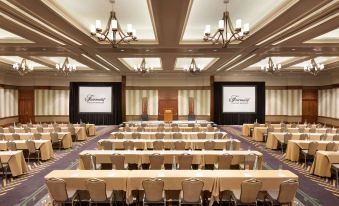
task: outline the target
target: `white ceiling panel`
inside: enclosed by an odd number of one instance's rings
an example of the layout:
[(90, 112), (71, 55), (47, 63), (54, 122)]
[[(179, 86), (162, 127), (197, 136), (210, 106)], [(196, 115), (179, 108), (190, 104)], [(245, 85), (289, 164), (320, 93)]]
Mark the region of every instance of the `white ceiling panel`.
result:
[(20, 36), (7, 31), (8, 30), (1, 29), (0, 27), (0, 43), (33, 43), (33, 42), (26, 39)]
[[(203, 70), (207, 69), (210, 66), (216, 61), (219, 60), (216, 58), (195, 58), (195, 59), (197, 66)], [(190, 67), (189, 66), (191, 63), (192, 59), (191, 57), (187, 58), (189, 57), (185, 58), (178, 58), (176, 59), (175, 70), (183, 70), (185, 66), (186, 67)]]
[[(141, 63), (143, 58), (119, 58), (120, 61), (127, 66), (130, 70), (134, 70), (135, 65), (136, 66), (139, 66)], [(162, 70), (162, 68), (161, 59), (157, 57), (155, 58), (145, 58), (146, 64), (147, 65), (153, 67), (153, 70)]]

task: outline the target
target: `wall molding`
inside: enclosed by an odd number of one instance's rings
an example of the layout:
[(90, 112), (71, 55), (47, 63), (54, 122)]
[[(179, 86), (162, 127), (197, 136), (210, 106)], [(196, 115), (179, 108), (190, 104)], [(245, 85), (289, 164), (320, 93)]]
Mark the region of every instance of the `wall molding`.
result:
[(186, 90), (209, 90), (212, 88), (209, 86), (177, 86), (172, 87), (164, 86), (132, 86), (126, 86), (126, 90), (150, 90), (165, 89), (169, 89)]

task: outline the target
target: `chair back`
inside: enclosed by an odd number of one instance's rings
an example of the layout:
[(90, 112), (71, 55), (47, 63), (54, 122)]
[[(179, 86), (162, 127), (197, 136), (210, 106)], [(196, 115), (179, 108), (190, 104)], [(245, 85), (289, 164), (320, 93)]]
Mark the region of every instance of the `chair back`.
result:
[(125, 132), (131, 132), (131, 128), (128, 126), (127, 125), (124, 129)]
[(138, 128), (137, 126), (137, 132), (144, 132), (145, 129), (143, 127), (139, 126)]
[(84, 170), (96, 170), (96, 156), (89, 154), (85, 154), (80, 156), (81, 159), (83, 164)]
[(34, 140), (41, 140), (42, 137), (41, 133), (34, 133), (33, 136)]
[(43, 123), (42, 126), (43, 127), (48, 127), (48, 124), (47, 123)]
[(143, 127), (147, 127), (147, 124), (146, 123), (142, 123), (141, 126), (141, 127), (145, 128)]
[(201, 199), (201, 195), (203, 188), (204, 184), (203, 181), (196, 179), (193, 178), (189, 179), (183, 180), (182, 184), (182, 188), (183, 196), (182, 196), (184, 204), (185, 203), (200, 203)]
[(122, 133), (116, 133), (115, 135), (116, 139), (124, 139), (124, 134)]
[(267, 128), (267, 134), (271, 132), (274, 132), (274, 128), (271, 126)]
[(233, 156), (229, 154), (225, 153), (225, 154), (218, 156), (218, 169), (223, 170), (231, 169), (230, 168), (232, 162)]
[(316, 133), (316, 128), (310, 128), (309, 131), (309, 133)]
[(296, 128), (297, 126), (297, 124), (296, 123), (292, 123), (291, 126), (291, 128)]
[(331, 133), (332, 131), (332, 129), (331, 128), (327, 128), (326, 131), (326, 133)]
[(133, 141), (127, 140), (123, 142), (124, 151), (125, 150), (134, 150), (134, 148), (135, 146)]
[(198, 133), (197, 134), (197, 138), (200, 139), (206, 139), (206, 135), (207, 137), (206, 133), (202, 132)]
[(191, 154), (185, 153), (178, 156), (179, 169), (182, 170), (190, 170), (191, 168), (192, 163), (193, 159), (193, 156)]
[(245, 155), (244, 160), (244, 168), (246, 169), (253, 170), (254, 168), (255, 162), (257, 159), (257, 155), (253, 153), (249, 153), (251, 154)]
[(339, 134), (339, 128), (335, 130), (337, 131), (334, 133)]
[(26, 145), (29, 152), (30, 153), (35, 153), (36, 151), (35, 142), (31, 140), (26, 140)]
[(204, 149), (207, 150), (214, 150), (215, 148), (215, 142), (212, 140), (208, 140), (210, 141), (205, 141), (204, 144)]
[(284, 135), (284, 144), (287, 144), (289, 140), (293, 139), (292, 138), (292, 134), (291, 133), (287, 133), (285, 134)]
[(155, 138), (158, 139), (164, 139), (165, 135), (166, 134), (158, 132), (155, 134)]
[(308, 135), (304, 133), (303, 133), (301, 134), (300, 135), (299, 140), (304, 140), (308, 139)]
[(142, 181), (142, 185), (144, 190), (145, 196), (146, 201), (153, 202), (158, 202), (162, 200), (163, 200), (164, 182), (160, 179), (154, 178), (152, 179), (147, 179)]
[(133, 132), (132, 135), (132, 139), (140, 139), (141, 137), (141, 133), (137, 132)]
[[(72, 135), (76, 135), (76, 132), (74, 127), (68, 127), (68, 132), (72, 133), (70, 134)], [(61, 130), (61, 128), (59, 129)], [(61, 132), (62, 131), (60, 131), (60, 132)]]
[(258, 193), (262, 187), (262, 182), (256, 179), (250, 179), (248, 180), (244, 180), (241, 184), (241, 190), (240, 199), (241, 203), (248, 204), (252, 203), (256, 203)]
[(192, 130), (192, 132), (200, 132), (200, 128), (198, 127), (193, 127)]
[(7, 150), (12, 151), (16, 151), (17, 150), (16, 143), (12, 141), (8, 141), (6, 144), (7, 148)]
[(176, 123), (173, 123), (172, 122), (171, 127), (177, 127), (180, 126)]
[(155, 153), (149, 156), (150, 164), (150, 169), (155, 170), (161, 170), (164, 163), (164, 156), (162, 156), (162, 155), (158, 153)]
[(287, 180), (281, 183), (280, 186), (279, 193), (277, 199), (280, 204), (290, 204), (294, 200), (297, 189), (298, 189), (299, 185), (298, 181), (293, 179), (289, 179), (291, 180)]
[(175, 150), (185, 150), (186, 144), (186, 142), (182, 141), (176, 141), (175, 140), (174, 145)]
[(333, 141), (339, 141), (339, 134), (337, 134), (333, 136)]
[(189, 122), (188, 127), (194, 127), (196, 125), (194, 123), (190, 123)]
[(58, 202), (63, 202), (68, 200), (68, 196), (66, 188), (66, 184), (64, 180), (63, 179), (55, 178), (50, 178), (46, 180), (46, 184), (48, 188), (49, 192), (50, 196), (51, 194), (52, 199)]
[(157, 140), (153, 142), (153, 150), (163, 150), (164, 148), (164, 142), (162, 141)]
[(214, 134), (214, 139), (222, 139), (224, 134), (220, 132)]
[(327, 134), (321, 134), (320, 136), (320, 140), (326, 140), (327, 138)]
[(124, 163), (125, 165), (125, 156), (122, 155), (118, 153), (116, 153), (112, 155), (111, 154), (110, 158), (112, 165), (112, 169), (120, 170), (124, 170), (125, 168)]
[(156, 130), (156, 132), (165, 132), (165, 128), (163, 127), (158, 127)]
[(178, 133), (173, 133), (173, 139), (182, 139), (182, 133), (176, 132)]
[(54, 131), (57, 132), (62, 132), (62, 131), (61, 127), (54, 127)]
[(326, 146), (326, 151), (337, 151), (338, 150), (337, 145), (335, 142), (329, 142)]
[(13, 133), (12, 136), (13, 140), (20, 140), (20, 135), (15, 133)]
[(318, 146), (319, 143), (314, 141), (315, 142), (310, 142), (309, 145), (308, 151), (308, 155), (310, 155), (314, 156), (317, 150)]
[(5, 140), (6, 139), (4, 134), (2, 133), (0, 133), (0, 140)]
[(59, 140), (58, 133), (54, 132), (51, 132), (50, 135), (52, 143), (56, 143), (60, 141)]
[(37, 128), (37, 132), (42, 133), (43, 133), (43, 127), (39, 126)]
[(304, 133), (305, 131), (305, 129), (303, 128), (298, 128), (298, 132), (300, 133)]
[(3, 127), (0, 127), (0, 133), (4, 133), (4, 131)]
[(207, 128), (207, 132), (214, 132), (215, 130), (215, 128), (211, 126), (208, 126)]
[(12, 126), (8, 128), (9, 133), (15, 133), (15, 130)]
[(101, 142), (100, 145), (101, 146), (103, 150), (112, 150), (113, 148), (113, 142), (106, 140), (105, 140)]
[(178, 127), (173, 127), (171, 128), (172, 132), (180, 132), (180, 128)]
[(254, 124), (254, 129), (256, 127), (260, 127), (260, 124), (256, 122)]
[(24, 127), (25, 134), (26, 133), (30, 133), (31, 131), (32, 130), (28, 127)]
[(91, 200), (95, 202), (102, 202), (107, 200), (106, 189), (106, 185), (104, 181), (99, 179), (93, 178), (86, 180), (86, 187), (89, 194)]

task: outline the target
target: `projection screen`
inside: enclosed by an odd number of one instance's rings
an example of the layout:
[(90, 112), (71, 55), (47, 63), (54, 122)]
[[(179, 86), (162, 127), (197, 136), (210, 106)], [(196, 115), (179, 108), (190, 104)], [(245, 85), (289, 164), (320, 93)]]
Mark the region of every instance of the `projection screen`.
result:
[(255, 113), (256, 111), (256, 87), (254, 86), (223, 86), (223, 113)]
[(112, 111), (112, 87), (79, 87), (79, 113), (111, 113)]

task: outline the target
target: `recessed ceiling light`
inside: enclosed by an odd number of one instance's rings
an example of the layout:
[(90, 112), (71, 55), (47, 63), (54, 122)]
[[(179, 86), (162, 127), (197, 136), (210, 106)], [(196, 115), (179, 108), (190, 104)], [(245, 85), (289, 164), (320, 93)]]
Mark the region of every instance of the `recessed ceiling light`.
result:
[(122, 49), (119, 51), (123, 52), (126, 50)]
[(188, 49), (188, 52), (192, 52), (193, 50), (192, 49)]
[(219, 50), (215, 49), (212, 51), (216, 52)]
[(145, 52), (149, 52), (151, 50), (147, 49), (146, 48)]
[(42, 51), (46, 51), (48, 49), (44, 48), (43, 47)]
[(297, 50), (293, 48), (294, 49), (290, 49), (293, 51)]

